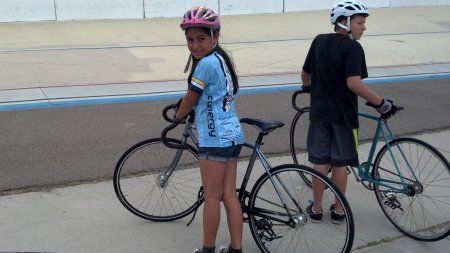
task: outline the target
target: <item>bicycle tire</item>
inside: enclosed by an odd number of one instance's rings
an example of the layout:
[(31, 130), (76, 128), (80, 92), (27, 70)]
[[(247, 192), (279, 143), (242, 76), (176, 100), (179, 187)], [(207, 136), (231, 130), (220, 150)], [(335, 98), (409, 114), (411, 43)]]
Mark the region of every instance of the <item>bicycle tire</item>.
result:
[[(412, 138), (397, 138), (389, 143), (397, 164), (409, 189), (411, 190), (411, 194), (404, 194), (399, 192), (377, 184), (374, 185), (376, 198), (381, 208), (391, 223), (406, 235), (414, 239), (422, 241), (436, 241), (447, 237), (450, 233), (450, 168), (449, 163), (446, 159), (439, 151), (429, 144), (423, 141)], [(382, 178), (397, 180), (400, 178), (386, 144), (378, 153), (375, 162), (374, 168), (372, 174), (375, 180)], [(404, 156), (408, 159), (419, 181), (418, 183), (408, 168)], [(404, 155), (400, 152), (400, 148)]]
[[(306, 142), (309, 125), (309, 107), (305, 107), (301, 109), (303, 110), (297, 112), (292, 121), (290, 129), (290, 150), (292, 158), (295, 164), (304, 165), (310, 167), (313, 165), (308, 161), (308, 156)], [(302, 179), (304, 180), (306, 184), (312, 187), (311, 179), (305, 175), (301, 174)]]
[[(256, 182), (249, 197), (248, 204), (248, 216), (249, 224), (252, 235), (261, 251), (266, 253), (273, 252), (350, 252), (353, 243), (355, 230), (352, 212), (350, 207), (345, 197), (333, 182), (327, 177), (306, 166), (291, 164), (286, 164), (275, 167), (269, 171), (276, 184), (281, 188), (280, 179), (293, 195), (298, 205), (291, 199), (287, 200), (287, 205), (292, 214), (296, 217), (298, 222), (294, 228), (273, 219), (276, 218), (284, 220), (289, 220), (287, 213), (275, 190), (267, 173), (263, 174)], [(324, 193), (322, 205), (327, 207), (335, 202), (335, 198), (339, 200), (343, 207), (346, 217), (343, 224), (337, 225), (331, 222), (329, 208), (324, 208), (322, 221), (318, 223), (312, 221), (306, 213), (306, 208), (309, 204), (308, 199), (312, 197), (312, 189), (304, 183), (301, 177), (302, 173), (317, 178), (329, 187)], [(268, 218), (252, 213), (252, 210), (259, 210), (273, 218)], [(286, 191), (282, 191), (280, 195), (287, 196)]]
[[(141, 218), (153, 221), (170, 221), (182, 218), (194, 211), (203, 202), (198, 200), (198, 193), (201, 186), (200, 170), (198, 168), (198, 151), (193, 147), (188, 144), (188, 149), (179, 151), (183, 152), (176, 168), (165, 185), (162, 185), (160, 178), (161, 173), (169, 167), (178, 149), (172, 149), (165, 146), (160, 138), (153, 138), (138, 143), (129, 148), (121, 157), (116, 165), (113, 178), (113, 182), (116, 195), (125, 208), (134, 214)], [(168, 138), (169, 142), (180, 144), (180, 140)]]

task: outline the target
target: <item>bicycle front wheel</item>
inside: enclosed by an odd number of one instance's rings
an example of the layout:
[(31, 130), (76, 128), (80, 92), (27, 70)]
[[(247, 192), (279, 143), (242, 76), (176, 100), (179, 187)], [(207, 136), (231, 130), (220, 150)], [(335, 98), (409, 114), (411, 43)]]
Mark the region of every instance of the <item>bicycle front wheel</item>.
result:
[[(399, 138), (390, 142), (390, 149), (385, 145), (377, 155), (372, 176), (378, 181), (392, 180), (386, 186), (375, 184), (375, 194), (378, 202), (383, 211), (392, 224), (408, 236), (417, 240), (428, 241), (436, 241), (447, 237), (450, 233), (450, 172), (449, 163), (441, 153), (428, 143), (412, 138)], [(401, 180), (403, 180), (408, 189), (408, 193), (402, 193), (389, 187), (402, 187)]]
[[(271, 169), (270, 174), (279, 192), (277, 193), (268, 174), (263, 174), (256, 182), (249, 197), (247, 213), (251, 232), (260, 250), (266, 253), (273, 252), (351, 252), (354, 236), (354, 225), (352, 213), (349, 204), (344, 196), (330, 179), (308, 167), (302, 165), (286, 164)], [(324, 193), (322, 205), (323, 209), (323, 216), (321, 221), (311, 220), (306, 211), (312, 197), (312, 190), (301, 178), (302, 174), (317, 179), (328, 187)], [(330, 218), (331, 214), (329, 207), (335, 203), (340, 203), (343, 207), (345, 218), (338, 224)], [(283, 197), (287, 202), (285, 207), (279, 196)]]
[[(160, 138), (156, 138), (143, 141), (133, 146), (124, 153), (118, 162), (115, 169), (113, 181), (116, 195), (122, 204), (132, 213), (142, 218), (154, 221), (170, 221), (182, 218), (194, 211), (201, 204), (198, 200), (199, 190), (201, 186), (201, 180), (198, 159), (197, 150), (190, 146), (187, 150), (171, 149), (164, 145)], [(168, 138), (168, 141), (177, 144), (182, 143), (178, 140)], [(170, 174), (170, 168), (174, 169)]]
[[(307, 137), (309, 126), (309, 107), (305, 107), (302, 111), (297, 112), (292, 121), (290, 129), (290, 149), (292, 158), (295, 164), (305, 165), (310, 167), (313, 165), (308, 161), (307, 144)], [(302, 178), (310, 187), (311, 185), (311, 178), (309, 178), (305, 175), (301, 174)]]

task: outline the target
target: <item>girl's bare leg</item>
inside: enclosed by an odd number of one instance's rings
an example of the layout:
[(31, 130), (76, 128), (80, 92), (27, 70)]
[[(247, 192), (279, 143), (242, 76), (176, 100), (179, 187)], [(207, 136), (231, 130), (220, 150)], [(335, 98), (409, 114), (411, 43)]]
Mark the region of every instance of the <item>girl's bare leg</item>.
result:
[(231, 247), (235, 249), (242, 249), (243, 220), (243, 216), (241, 206), (238, 198), (236, 192), (236, 183), (237, 165), (237, 161), (231, 161), (227, 163), (227, 167), (225, 172), (224, 183), (224, 190), (222, 200), (224, 204), (226, 210), (227, 216), (227, 221), (230, 234), (231, 242)]
[(224, 182), (224, 178), (226, 169), (226, 163), (208, 160), (200, 160), (200, 166), (203, 188), (204, 186), (204, 199), (203, 222), (203, 245), (206, 247), (213, 247), (215, 244), (217, 233), (220, 222), (220, 203), (222, 198)]

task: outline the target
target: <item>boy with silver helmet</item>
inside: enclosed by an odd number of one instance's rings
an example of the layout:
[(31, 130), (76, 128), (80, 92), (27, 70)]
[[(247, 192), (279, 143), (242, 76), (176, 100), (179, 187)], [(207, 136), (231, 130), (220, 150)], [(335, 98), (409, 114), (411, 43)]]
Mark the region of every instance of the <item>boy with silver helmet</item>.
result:
[[(367, 7), (359, 1), (346, 0), (339, 2), (332, 7), (330, 20), (334, 27), (335, 33), (325, 34), (320, 34), (313, 40), (302, 69), (301, 78), (303, 83), (302, 90), (309, 91), (311, 96), (310, 111), (310, 123), (307, 140), (308, 158), (315, 169), (326, 174), (331, 167), (333, 180), (342, 192), (345, 193), (347, 181), (347, 166), (359, 166), (357, 147), (358, 145), (357, 132), (359, 126), (358, 115), (358, 97), (365, 99), (369, 105), (377, 109), (381, 116), (387, 118), (394, 114), (397, 110), (396, 106), (389, 100), (381, 98), (361, 81), (368, 76), (365, 58), (364, 50), (358, 41), (366, 30), (365, 23), (369, 13)], [(321, 205), (324, 187), (322, 183), (313, 179), (312, 183), (313, 191), (313, 200), (306, 210), (313, 221), (322, 221), (322, 209)], [(334, 223), (341, 223), (345, 217), (341, 205), (337, 202), (330, 207), (331, 219)]]

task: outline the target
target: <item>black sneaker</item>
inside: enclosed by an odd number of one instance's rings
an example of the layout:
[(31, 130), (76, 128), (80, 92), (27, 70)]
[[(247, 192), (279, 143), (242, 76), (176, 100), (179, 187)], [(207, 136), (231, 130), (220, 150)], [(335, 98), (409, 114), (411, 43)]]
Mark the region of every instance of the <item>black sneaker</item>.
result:
[(332, 204), (330, 207), (331, 215), (331, 219), (332, 223), (336, 224), (340, 224), (344, 222), (346, 216), (345, 213), (340, 214), (335, 212), (335, 204)]
[(194, 250), (192, 253), (215, 253), (215, 247), (208, 248), (201, 246), (203, 247), (200, 247)]
[(242, 249), (234, 249), (230, 246), (226, 247), (225, 246), (221, 246), (219, 249), (218, 253), (242, 253)]
[(311, 220), (311, 221), (316, 222), (320, 222), (322, 219), (322, 212), (318, 213), (317, 213), (312, 210), (313, 202), (310, 202), (310, 206), (309, 204), (307, 208), (306, 207), (306, 212), (307, 212)]

